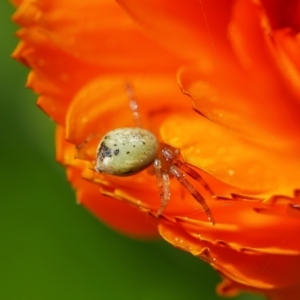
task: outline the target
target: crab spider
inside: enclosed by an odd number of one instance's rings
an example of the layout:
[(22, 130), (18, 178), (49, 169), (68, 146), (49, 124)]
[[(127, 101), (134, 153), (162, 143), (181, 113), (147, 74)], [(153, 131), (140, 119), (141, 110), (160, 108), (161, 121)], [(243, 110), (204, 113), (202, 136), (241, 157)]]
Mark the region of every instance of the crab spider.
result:
[[(154, 168), (155, 173), (160, 196), (161, 206), (157, 213), (158, 217), (162, 213), (167, 206), (171, 198), (170, 185), (170, 175), (175, 177), (203, 208), (206, 215), (212, 226), (215, 222), (212, 213), (204, 198), (186, 177), (188, 175), (195, 180), (201, 183), (206, 190), (213, 196), (213, 193), (210, 187), (202, 178), (199, 174), (179, 158), (180, 153), (178, 149), (174, 149), (166, 145), (161, 145), (154, 134), (148, 130), (138, 127), (126, 127), (113, 130), (105, 134), (98, 144), (96, 155), (96, 162), (95, 171), (117, 176), (129, 176), (140, 172), (152, 164)], [(134, 100), (133, 91), (130, 85), (127, 85), (127, 89), (130, 99), (130, 106), (134, 118), (139, 126), (140, 124), (137, 102)]]

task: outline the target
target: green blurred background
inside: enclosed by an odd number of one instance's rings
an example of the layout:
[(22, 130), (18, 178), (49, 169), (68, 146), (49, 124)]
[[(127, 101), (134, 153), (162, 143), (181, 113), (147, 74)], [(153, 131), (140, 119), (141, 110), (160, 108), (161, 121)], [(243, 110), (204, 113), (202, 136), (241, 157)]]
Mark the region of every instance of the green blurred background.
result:
[[(163, 241), (151, 242), (135, 241), (119, 235), (107, 228), (81, 207), (75, 204), (75, 195), (66, 180), (63, 168), (56, 163), (54, 157), (54, 123), (35, 106), (36, 97), (33, 92), (24, 88), (28, 70), (10, 58), (10, 54), (16, 45), (18, 40), (12, 36), (17, 27), (9, 21), (14, 8), (7, 2), (2, 0), (0, 4), (0, 31), (1, 35), (0, 76), (0, 122), (1, 150), (0, 181), (1, 198), (0, 221), (1, 240), (0, 251), (0, 299), (46, 299), (156, 299), (171, 299), (175, 300), (188, 299), (222, 299), (215, 295), (215, 286), (220, 278), (208, 265), (186, 253), (173, 248)], [(256, 296), (242, 295), (235, 300), (263, 299)]]

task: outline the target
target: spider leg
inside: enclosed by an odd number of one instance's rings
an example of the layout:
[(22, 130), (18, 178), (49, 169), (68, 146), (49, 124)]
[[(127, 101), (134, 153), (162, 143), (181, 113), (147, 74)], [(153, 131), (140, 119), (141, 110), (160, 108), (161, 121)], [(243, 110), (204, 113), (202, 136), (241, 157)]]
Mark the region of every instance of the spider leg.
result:
[(180, 161), (181, 160), (177, 160), (175, 163), (179, 168), (191, 177), (197, 181), (209, 192), (211, 196), (215, 195), (211, 188), (206, 181), (202, 178), (200, 174), (199, 174), (190, 167), (185, 163)]
[(129, 106), (132, 112), (133, 120), (134, 118), (137, 127), (142, 127), (141, 117), (140, 116), (138, 107), (138, 103), (136, 99), (135, 98), (134, 92), (133, 88), (131, 84), (127, 82), (125, 86), (129, 99)]
[(162, 151), (163, 154), (166, 159), (172, 163), (170, 164), (174, 164), (177, 166), (184, 172), (197, 181), (208, 191), (211, 196), (216, 195), (206, 181), (202, 178), (200, 174), (199, 174), (190, 167), (185, 163), (181, 161), (181, 160), (177, 158), (179, 153), (178, 149), (173, 152), (173, 151), (167, 148), (164, 148)]
[(164, 171), (162, 171), (161, 161), (159, 159), (155, 159), (154, 163), (154, 167), (156, 178), (160, 196), (161, 206), (157, 213), (158, 216), (161, 215), (164, 210), (167, 206), (169, 202), (171, 194), (170, 191), (170, 181), (168, 173)]
[(95, 133), (90, 133), (85, 139), (84, 141), (79, 144), (75, 146), (77, 150), (78, 150), (84, 147), (95, 137)]
[(192, 184), (185, 178), (185, 174), (181, 171), (179, 167), (175, 165), (171, 165), (169, 169), (170, 171), (175, 177), (187, 190), (195, 199), (198, 203), (200, 203), (203, 208), (206, 215), (207, 215), (208, 219), (213, 226), (215, 223), (212, 213), (205, 200), (202, 196)]

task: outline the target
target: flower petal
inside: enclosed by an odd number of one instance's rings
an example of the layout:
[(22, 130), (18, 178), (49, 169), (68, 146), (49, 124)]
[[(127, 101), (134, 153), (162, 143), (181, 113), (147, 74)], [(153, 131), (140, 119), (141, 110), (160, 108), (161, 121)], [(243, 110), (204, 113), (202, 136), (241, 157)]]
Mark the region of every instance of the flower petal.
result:
[(91, 133), (101, 137), (110, 130), (121, 127), (134, 127), (138, 124), (136, 124), (129, 106), (130, 96), (126, 90), (126, 84), (130, 83), (134, 90), (134, 96), (138, 103), (140, 118), (143, 126), (158, 134), (157, 129), (165, 116), (170, 114), (175, 111), (188, 110), (190, 106), (189, 99), (181, 94), (177, 85), (169, 74), (153, 74), (155, 75), (136, 74), (127, 79), (125, 75), (104, 76), (100, 76), (91, 81), (80, 89), (73, 99), (68, 111), (66, 122), (67, 139), (75, 144), (81, 144)]
[(210, 120), (227, 128), (234, 133), (252, 141), (259, 143), (262, 147), (274, 147), (281, 151), (284, 150), (299, 149), (300, 143), (298, 133), (300, 129), (299, 120), (300, 107), (298, 100), (276, 75), (280, 76), (278, 73), (273, 75), (261, 74), (261, 76), (256, 73), (251, 74), (241, 71), (239, 71), (235, 68), (229, 69), (220, 65), (217, 69), (208, 72), (200, 66), (187, 68), (183, 69), (179, 75), (183, 90), (193, 98), (195, 110)]
[[(213, 227), (199, 220), (196, 212), (192, 217), (176, 218), (176, 223), (161, 222), (159, 226), (160, 234), (169, 242), (175, 246), (207, 261), (224, 276), (230, 280), (230, 289), (226, 286), (220, 287), (219, 292), (230, 294), (239, 289), (243, 289), (275, 294), (275, 290), (297, 287), (300, 281), (296, 274), (299, 267), (299, 254), (297, 232), (300, 214), (294, 217), (287, 214), (290, 203), (297, 203), (300, 199), (281, 199), (269, 204), (265, 204), (242, 197), (238, 200), (225, 200), (222, 206), (219, 201), (210, 204), (217, 222)], [(276, 226), (280, 220), (284, 220), (280, 227)]]
[[(103, 68), (107, 68), (115, 70), (127, 70), (132, 69), (141, 70), (145, 68), (165, 70), (164, 69), (168, 68), (174, 69), (179, 60), (173, 54), (167, 52), (148, 40), (145, 36), (140, 33), (126, 14), (114, 3), (110, 1), (100, 1), (88, 0), (84, 2), (76, 2), (68, 0), (52, 0), (47, 2), (39, 0), (40, 1), (27, 1), (22, 4), (14, 16), (14, 20), (22, 25), (31, 25), (38, 28), (39, 31), (54, 42), (55, 46), (65, 51), (72, 57), (90, 64), (98, 65)], [(136, 47), (136, 41), (139, 41), (139, 47)], [(146, 55), (147, 60), (143, 59)], [(110, 16), (114, 16), (113, 20)]]
[[(203, 170), (217, 178), (223, 182), (230, 184), (230, 188), (232, 192), (242, 191), (251, 194), (262, 193), (266, 196), (275, 193), (284, 193), (289, 194), (299, 182), (296, 175), (300, 167), (298, 155), (289, 155), (269, 149), (234, 134), (219, 125), (214, 124), (203, 118), (199, 118), (196, 114), (188, 113), (186, 115), (182, 114), (173, 115), (165, 120), (161, 127), (161, 136), (166, 143), (180, 150), (186, 162)], [(217, 193), (225, 193), (224, 189), (217, 191)], [(185, 122), (188, 118), (189, 122)]]
[(231, 50), (227, 38), (226, 30), (229, 20), (231, 12), (231, 7), (235, 1), (221, 1), (189, 0), (184, 3), (181, 1), (171, 1), (167, 0), (151, 1), (121, 0), (117, 1), (144, 30), (152, 38), (187, 60), (201, 60), (204, 64), (209, 63), (214, 60), (218, 53), (222, 53), (227, 58), (231, 56)]
[(287, 1), (283, 0), (260, 0), (261, 3), (270, 21), (270, 23), (273, 29), (276, 29), (288, 27), (292, 28), (296, 31), (300, 31), (299, 13), (300, 15), (299, 4), (300, 6), (299, 0), (291, 0)]
[(43, 95), (39, 98), (38, 105), (59, 124), (63, 124), (66, 111), (72, 97), (78, 88), (91, 78), (99, 74), (99, 70), (94, 66), (81, 62), (65, 53), (57, 47), (46, 37), (35, 28), (31, 30), (22, 29), (17, 35), (23, 40), (14, 52), (13, 57), (24, 62), (33, 69), (30, 74), (27, 81), (27, 86), (33, 89), (38, 93)]

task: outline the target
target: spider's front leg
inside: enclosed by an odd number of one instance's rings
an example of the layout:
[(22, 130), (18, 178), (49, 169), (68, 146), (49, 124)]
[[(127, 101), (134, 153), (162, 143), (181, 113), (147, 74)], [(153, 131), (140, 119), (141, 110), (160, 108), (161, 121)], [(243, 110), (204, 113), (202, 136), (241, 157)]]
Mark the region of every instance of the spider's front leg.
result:
[(202, 178), (200, 174), (195, 171), (184, 162), (183, 162), (178, 158), (179, 154), (180, 153), (178, 149), (176, 149), (173, 151), (165, 147), (162, 151), (163, 156), (165, 157), (167, 161), (169, 161), (171, 165), (175, 165), (180, 168), (183, 172), (187, 174), (192, 178), (199, 182), (207, 191), (211, 196), (214, 196), (215, 194), (211, 188), (206, 181)]
[(76, 150), (79, 150), (85, 147), (96, 135), (95, 133), (90, 133), (85, 139), (84, 141), (77, 145), (76, 146)]
[(204, 198), (192, 184), (186, 179), (185, 175), (180, 169), (180, 168), (175, 165), (171, 165), (170, 167), (170, 171), (173, 176), (181, 183), (194, 198), (198, 203), (200, 203), (203, 208), (206, 215), (207, 215), (208, 219), (213, 226), (215, 223), (212, 213)]
[(170, 189), (170, 180), (169, 175), (166, 171), (162, 171), (162, 167), (161, 160), (157, 158), (154, 162), (154, 169), (158, 186), (160, 197), (161, 206), (157, 213), (158, 216), (161, 215), (164, 210), (167, 206), (169, 202), (171, 196)]
[(202, 186), (211, 194), (209, 195), (214, 195), (213, 191), (203, 178), (199, 174), (178, 158), (179, 154), (179, 150), (172, 150), (166, 147), (162, 149), (162, 154), (169, 166), (169, 171), (186, 189), (203, 208), (211, 224), (215, 224), (215, 222), (211, 211), (204, 198), (198, 191), (190, 182), (186, 177), (185, 173), (202, 184)]

